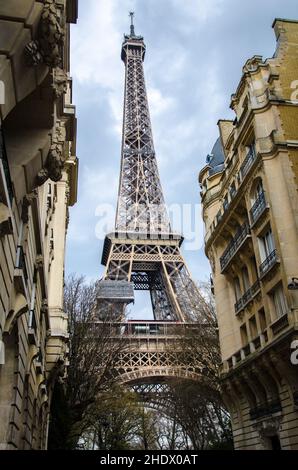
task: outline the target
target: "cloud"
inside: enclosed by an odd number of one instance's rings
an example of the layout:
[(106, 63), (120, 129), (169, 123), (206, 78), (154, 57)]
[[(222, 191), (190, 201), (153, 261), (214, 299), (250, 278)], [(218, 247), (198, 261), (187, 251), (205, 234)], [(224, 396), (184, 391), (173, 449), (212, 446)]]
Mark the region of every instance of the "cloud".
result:
[(148, 99), (150, 110), (150, 115), (156, 117), (162, 113), (170, 111), (174, 107), (175, 103), (175, 98), (172, 96), (167, 96), (163, 95), (161, 91), (159, 89), (151, 87), (147, 89)]
[(119, 54), (119, 45), (121, 42), (121, 36), (120, 31), (116, 29), (115, 21), (115, 11), (116, 1), (111, 1), (85, 0), (84, 4), (88, 6), (84, 14), (82, 25), (79, 20), (78, 26), (72, 28), (72, 46), (74, 53), (72, 56), (72, 74), (75, 79), (83, 83), (91, 81), (107, 88), (112, 88), (118, 86), (119, 82), (119, 76), (118, 72), (120, 67), (118, 58)]
[[(173, 0), (173, 4), (176, 11), (180, 11), (181, 14), (179, 23), (180, 25), (184, 26), (186, 32), (190, 30), (186, 28), (189, 26), (189, 22), (202, 23), (206, 23), (210, 19), (221, 15), (223, 11), (224, 0), (185, 0), (183, 3), (179, 0)], [(188, 17), (188, 22), (184, 22), (181, 17)]]
[[(274, 16), (297, 17), (297, 0), (274, 0), (241, 2), (233, 0), (81, 0), (78, 24), (71, 27), (71, 68), (74, 81), (74, 102), (77, 106), (78, 124), (78, 154), (80, 158), (80, 175), (78, 204), (71, 209), (66, 270), (83, 273), (93, 279), (100, 275), (100, 252), (102, 245), (95, 237), (96, 208), (99, 203), (116, 203), (120, 163), (123, 106), (124, 66), (120, 59), (120, 54), (123, 32), (127, 32), (129, 27), (128, 10), (136, 10), (136, 32), (144, 35), (147, 49), (144, 67), (158, 163), (167, 203), (188, 203), (194, 205), (199, 203), (199, 190), (197, 176), (218, 135), (217, 122), (219, 118), (230, 118), (234, 115), (229, 109), (230, 96), (238, 85), (245, 60), (255, 54), (269, 55), (275, 48), (274, 33), (270, 30)], [(210, 268), (202, 250), (184, 253), (195, 279), (204, 279)]]
[(83, 179), (82, 183), (84, 187), (84, 197), (88, 202), (93, 204), (106, 203), (116, 203), (117, 193), (118, 188), (119, 174), (115, 172), (115, 168), (105, 168), (104, 173), (101, 167), (98, 167), (95, 172), (94, 169), (88, 166), (83, 167)]

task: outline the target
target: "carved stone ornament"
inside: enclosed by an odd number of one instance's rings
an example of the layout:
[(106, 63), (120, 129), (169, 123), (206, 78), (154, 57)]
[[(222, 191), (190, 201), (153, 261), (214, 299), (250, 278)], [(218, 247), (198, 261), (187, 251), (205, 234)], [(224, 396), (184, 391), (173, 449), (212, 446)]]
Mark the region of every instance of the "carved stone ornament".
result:
[(266, 448), (266, 438), (275, 435), (279, 433), (281, 422), (281, 417), (270, 417), (260, 422), (255, 424), (254, 427), (258, 432), (259, 433), (261, 442), (264, 448)]
[(36, 258), (35, 262), (35, 266), (37, 270), (42, 270), (44, 266), (44, 259), (42, 255), (38, 255)]
[(42, 315), (46, 315), (48, 311), (48, 303), (46, 299), (43, 299), (42, 301), (41, 310), (40, 310)]
[(44, 6), (42, 12), (38, 30), (38, 35), (37, 39), (32, 41), (26, 46), (25, 51), (27, 58), (28, 64), (35, 66), (41, 63), (43, 63), (51, 67), (61, 66), (62, 60), (62, 54), (65, 36), (64, 25), (60, 17), (58, 8), (55, 0), (44, 0)]
[(38, 42), (39, 41), (32, 40), (26, 45), (25, 49), (25, 53), (27, 60), (28, 65), (36, 66), (42, 63), (43, 59), (42, 55), (40, 51), (40, 46)]
[(37, 176), (37, 185), (39, 186), (45, 183), (47, 179), (51, 179), (52, 181), (57, 182), (61, 179), (64, 166), (65, 159), (64, 146), (66, 136), (66, 132), (63, 121), (58, 121), (54, 130), (52, 137), (52, 142), (46, 162), (45, 167), (41, 169)]
[(30, 199), (26, 196), (23, 198), (22, 205), (21, 218), (24, 224), (27, 224), (29, 219), (29, 208), (31, 203)]
[(53, 83), (52, 85), (54, 92), (56, 98), (60, 98), (61, 96), (67, 92), (68, 76), (66, 72), (62, 69), (58, 67), (56, 67), (53, 71)]

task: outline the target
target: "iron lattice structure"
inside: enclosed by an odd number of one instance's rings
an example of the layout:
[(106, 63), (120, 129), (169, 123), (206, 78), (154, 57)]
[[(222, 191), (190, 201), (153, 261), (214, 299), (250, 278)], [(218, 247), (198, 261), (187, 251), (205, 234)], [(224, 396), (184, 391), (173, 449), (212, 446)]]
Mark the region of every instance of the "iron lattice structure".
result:
[(116, 231), (139, 231), (145, 233), (152, 233), (169, 232), (170, 226), (168, 215), (166, 209), (159, 176), (154, 147), (143, 66), (143, 62), (145, 55), (145, 45), (142, 37), (136, 37), (134, 33), (126, 37), (122, 49), (122, 59), (125, 64), (126, 72), (125, 77), (124, 110), (121, 169), (116, 224)]
[[(145, 54), (145, 45), (142, 37), (135, 35), (133, 23), (129, 34), (124, 36), (121, 57), (125, 65), (125, 85), (121, 169), (115, 227), (115, 231), (106, 236), (103, 252), (102, 262), (106, 267), (103, 279), (99, 282), (98, 305), (98, 320), (102, 319), (113, 312), (114, 320), (125, 322), (125, 311), (128, 304), (134, 301), (134, 290), (150, 290), (154, 320), (153, 324), (162, 323), (183, 324), (199, 320), (202, 301), (200, 294), (190, 275), (180, 250), (184, 238), (172, 232), (165, 204), (156, 161), (144, 74), (143, 65)], [(151, 377), (156, 384), (161, 376), (171, 376), (198, 377), (197, 371), (188, 364), (181, 364), (175, 351), (177, 340), (171, 335), (163, 334), (162, 341), (158, 332), (149, 329), (141, 342), (140, 337), (132, 339), (130, 334), (130, 348), (120, 355), (117, 369), (121, 382), (141, 381), (143, 377)], [(206, 320), (201, 316), (201, 322)]]

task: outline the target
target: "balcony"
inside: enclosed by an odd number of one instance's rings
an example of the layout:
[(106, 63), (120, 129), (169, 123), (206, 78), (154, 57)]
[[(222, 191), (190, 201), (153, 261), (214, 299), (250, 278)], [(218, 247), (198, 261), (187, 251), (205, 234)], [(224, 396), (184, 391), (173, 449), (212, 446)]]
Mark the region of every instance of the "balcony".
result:
[(255, 147), (253, 146), (251, 146), (240, 168), (240, 172), (242, 179), (245, 177), (252, 165), (255, 160), (257, 155), (256, 154)]
[(260, 278), (262, 278), (279, 262), (276, 249), (274, 249), (267, 257), (262, 263), (259, 267), (259, 270)]
[(253, 226), (259, 219), (268, 207), (266, 201), (264, 192), (262, 192), (258, 197), (254, 203), (250, 211), (250, 216), (251, 226)]
[(245, 241), (250, 235), (250, 229), (249, 225), (246, 221), (241, 227), (229, 244), (225, 251), (220, 259), (221, 272), (223, 273), (231, 261), (234, 256), (238, 251)]
[(247, 304), (249, 304), (260, 290), (260, 283), (258, 279), (244, 294), (235, 304), (235, 313), (237, 314), (245, 308)]
[(267, 403), (259, 404), (257, 407), (250, 410), (250, 418), (253, 420), (266, 416), (279, 412), (282, 410), (281, 403), (279, 399), (275, 399), (277, 400), (271, 400)]

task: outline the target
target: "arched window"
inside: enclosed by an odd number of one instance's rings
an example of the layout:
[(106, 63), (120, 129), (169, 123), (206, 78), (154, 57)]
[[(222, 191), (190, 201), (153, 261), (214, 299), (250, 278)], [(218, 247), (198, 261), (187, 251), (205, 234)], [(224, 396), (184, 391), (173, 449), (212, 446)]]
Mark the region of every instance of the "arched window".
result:
[(263, 183), (261, 178), (257, 178), (254, 183), (252, 187), (251, 193), (250, 195), (251, 203), (252, 207), (253, 205), (264, 193)]

